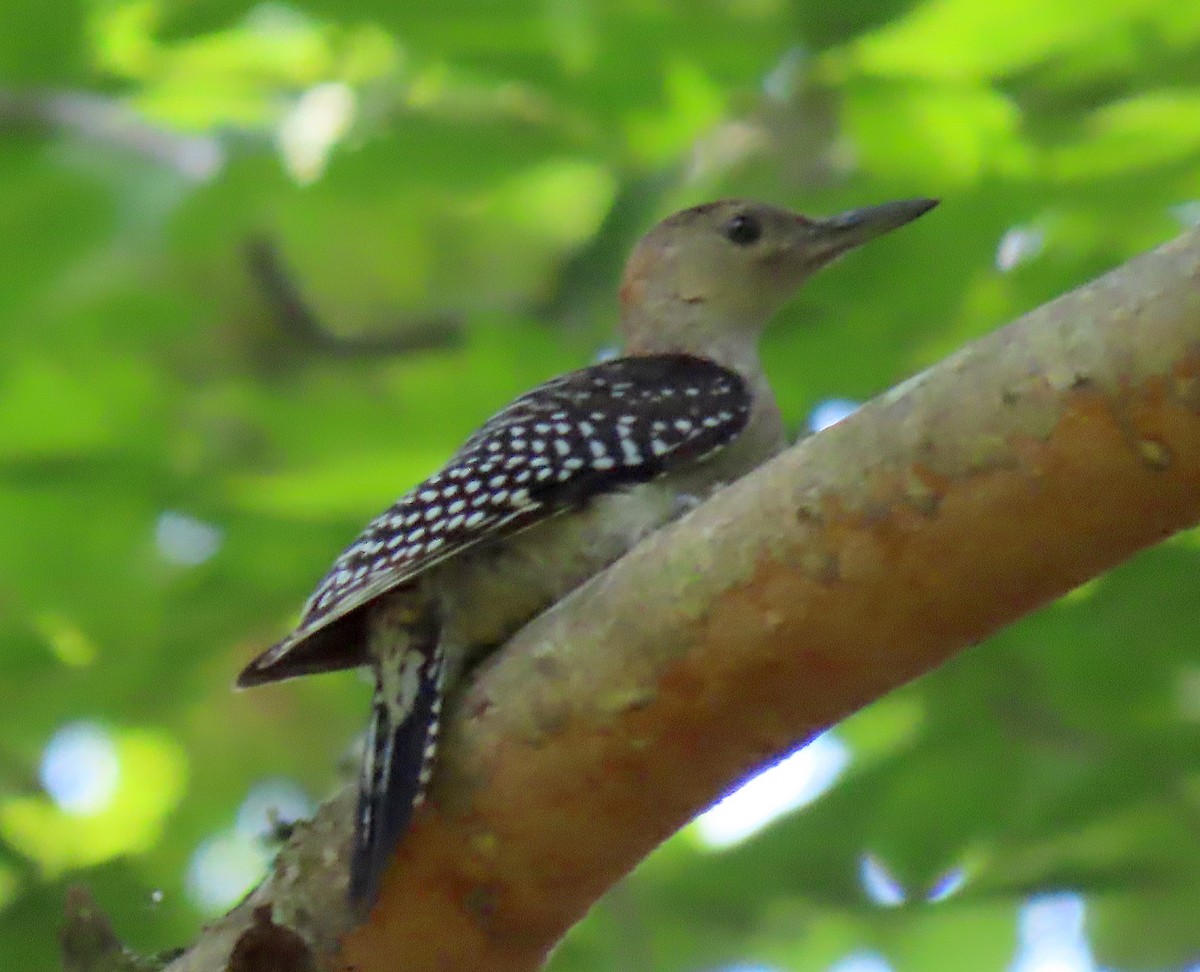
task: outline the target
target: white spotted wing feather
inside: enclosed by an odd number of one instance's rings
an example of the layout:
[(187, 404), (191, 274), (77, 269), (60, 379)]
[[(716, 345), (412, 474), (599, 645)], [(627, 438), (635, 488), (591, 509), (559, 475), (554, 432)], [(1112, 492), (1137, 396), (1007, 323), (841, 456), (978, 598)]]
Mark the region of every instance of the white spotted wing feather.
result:
[(326, 658), (319, 665), (289, 666), (289, 657), (307, 638), (447, 558), (586, 503), (588, 498), (649, 480), (684, 465), (701, 461), (734, 439), (746, 425), (751, 405), (747, 390), (740, 376), (710, 361), (683, 354), (664, 354), (613, 359), (554, 379), (515, 400), (472, 435), (441, 470), (412, 489), (372, 522), (336, 561), (311, 597), (294, 633), (251, 663), (238, 681), (246, 686), (311, 671), (361, 664), (363, 659), (348, 648), (343, 663)]

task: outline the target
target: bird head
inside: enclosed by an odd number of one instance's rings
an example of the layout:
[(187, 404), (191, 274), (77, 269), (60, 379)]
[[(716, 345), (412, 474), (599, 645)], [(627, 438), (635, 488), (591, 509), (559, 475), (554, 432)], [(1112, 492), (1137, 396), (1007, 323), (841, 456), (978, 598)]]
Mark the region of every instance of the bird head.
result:
[(755, 339), (770, 318), (808, 277), (841, 255), (924, 214), (936, 205), (936, 199), (911, 199), (855, 209), (827, 218), (810, 218), (773, 205), (736, 199), (718, 201), (679, 211), (656, 225), (637, 245), (627, 263), (620, 291), (622, 327), (630, 350), (660, 350), (672, 345), (681, 350), (703, 350), (703, 343), (731, 332)]

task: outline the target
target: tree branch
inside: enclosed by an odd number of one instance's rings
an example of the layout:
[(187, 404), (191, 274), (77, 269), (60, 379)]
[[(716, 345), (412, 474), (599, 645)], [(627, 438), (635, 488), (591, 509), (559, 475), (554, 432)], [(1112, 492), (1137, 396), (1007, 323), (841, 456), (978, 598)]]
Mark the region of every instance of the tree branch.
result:
[(193, 182), (206, 182), (217, 174), (226, 161), (226, 151), (218, 139), (212, 136), (185, 134), (154, 125), (116, 98), (83, 91), (62, 91), (46, 89), (18, 89), (0, 88), (0, 132), (12, 129), (28, 129), (72, 133), (83, 138), (129, 151), (166, 167)]
[(659, 843), (747, 775), (872, 700), (1141, 549), (1200, 520), (1200, 231), (1195, 231), (1020, 319), (876, 399), (835, 427), (805, 440), (663, 531), (524, 629), (483, 669), (454, 710), (431, 803), (400, 848), (373, 915), (329, 950), (354, 920), (344, 911), (345, 855), (352, 797), (344, 793), (297, 833), (266, 883), (170, 967), (175, 972), (217, 972), (261, 905), (272, 904), (275, 922), (295, 928), (338, 970), (530, 970), (603, 893)]
[(282, 331), (298, 344), (337, 358), (378, 358), (382, 356), (400, 356), (422, 351), (452, 347), (461, 343), (463, 323), (460, 317), (445, 315), (409, 320), (386, 332), (343, 335), (331, 331), (323, 325), (285, 264), (275, 244), (264, 236), (254, 236), (246, 241), (245, 250), (248, 271), (270, 307)]

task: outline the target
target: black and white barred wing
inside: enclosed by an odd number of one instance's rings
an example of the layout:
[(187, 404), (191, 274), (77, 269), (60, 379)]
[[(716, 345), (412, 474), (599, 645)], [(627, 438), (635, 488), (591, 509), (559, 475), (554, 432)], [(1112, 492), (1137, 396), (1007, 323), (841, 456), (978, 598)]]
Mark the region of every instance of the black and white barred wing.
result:
[(683, 354), (662, 354), (614, 359), (553, 379), (514, 401), (473, 434), (442, 470), (426, 479), (374, 520), (339, 558), (311, 596), (296, 632), (252, 662), (238, 680), (244, 687), (315, 671), (365, 664), (362, 646), (343, 644), (331, 658), (332, 649), (305, 649), (305, 643), (326, 627), (439, 562), (480, 543), (529, 526), (581, 504), (590, 497), (649, 480), (676, 468), (703, 460), (733, 440), (746, 426), (752, 401), (740, 376), (710, 361)]

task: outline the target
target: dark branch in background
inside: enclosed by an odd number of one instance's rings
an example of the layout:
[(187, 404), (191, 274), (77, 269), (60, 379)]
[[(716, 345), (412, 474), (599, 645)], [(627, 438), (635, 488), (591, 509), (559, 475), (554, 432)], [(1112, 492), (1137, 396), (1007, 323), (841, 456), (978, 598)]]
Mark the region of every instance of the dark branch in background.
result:
[(0, 130), (23, 129), (64, 133), (104, 143), (135, 154), (172, 170), (190, 181), (206, 182), (218, 173), (226, 161), (225, 149), (216, 137), (175, 132), (148, 122), (118, 99), (90, 93), (41, 89), (16, 90), (0, 88)]
[[(204, 183), (218, 177), (232, 153), (258, 145), (253, 140), (239, 139), (236, 146), (218, 136), (180, 133), (152, 124), (116, 97), (84, 92), (34, 88), (23, 90), (0, 88), (0, 133), (25, 131), (71, 136), (125, 151), (170, 170), (191, 182)], [(540, 300), (525, 301), (509, 310), (569, 329), (593, 326), (597, 308), (611, 309), (613, 281), (619, 277), (623, 259), (644, 228), (654, 218), (665, 195), (679, 182), (679, 171), (672, 168), (624, 180), (597, 232), (565, 259)], [(445, 314), (404, 322), (381, 333), (341, 335), (324, 327), (272, 240), (261, 236), (246, 241), (248, 270), (286, 335), (301, 346), (342, 359), (401, 355), (458, 345), (465, 325), (461, 314)]]
[(348, 335), (337, 334), (324, 327), (303, 294), (294, 276), (284, 264), (277, 246), (265, 236), (254, 236), (247, 240), (245, 250), (248, 270), (257, 287), (271, 308), (282, 331), (298, 344), (332, 356), (345, 359), (401, 355), (456, 346), (461, 342), (464, 321), (457, 315), (441, 315), (407, 321), (400, 327), (385, 332)]
[[(216, 136), (182, 134), (151, 124), (119, 99), (90, 93), (47, 89), (0, 89), (0, 132), (29, 130), (34, 133), (60, 133), (110, 145), (165, 167), (192, 182), (203, 183), (216, 177), (227, 161), (228, 149)], [(246, 249), (249, 270), (284, 333), (299, 345), (342, 359), (400, 355), (458, 345), (464, 325), (461, 315), (442, 315), (402, 322), (399, 326), (380, 333), (341, 335), (324, 328), (281, 258), (275, 243), (261, 236), (248, 241)]]
[(524, 312), (542, 320), (568, 329), (596, 327), (593, 316), (598, 306), (615, 312), (614, 282), (620, 278), (624, 260), (647, 226), (655, 221), (663, 201), (680, 180), (680, 173), (674, 167), (631, 178), (621, 183), (602, 221), (590, 238), (563, 259), (541, 300), (535, 300)]

